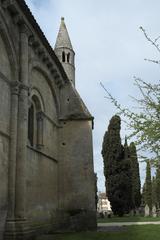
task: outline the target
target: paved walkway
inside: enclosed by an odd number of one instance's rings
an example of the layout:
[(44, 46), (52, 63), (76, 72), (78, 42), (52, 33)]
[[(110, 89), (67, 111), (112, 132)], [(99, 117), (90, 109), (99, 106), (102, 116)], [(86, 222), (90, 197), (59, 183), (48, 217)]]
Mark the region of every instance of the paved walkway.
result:
[(124, 226), (139, 225), (148, 225), (152, 224), (156, 225), (160, 225), (160, 221), (152, 221), (150, 222), (120, 222), (106, 223), (98, 223), (98, 227), (110, 227), (117, 226), (119, 227)]

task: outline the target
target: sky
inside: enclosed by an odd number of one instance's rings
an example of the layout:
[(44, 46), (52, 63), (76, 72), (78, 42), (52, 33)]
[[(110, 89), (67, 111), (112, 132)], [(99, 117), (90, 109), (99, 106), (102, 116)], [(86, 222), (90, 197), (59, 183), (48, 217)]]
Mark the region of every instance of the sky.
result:
[[(94, 165), (98, 178), (98, 191), (105, 191), (103, 171), (103, 160), (101, 155), (102, 143), (104, 134), (107, 129), (110, 118), (118, 112), (109, 100), (105, 97), (106, 93), (99, 83), (102, 82), (105, 87), (118, 101), (122, 106), (126, 106), (133, 110), (135, 104), (130, 96), (139, 97), (139, 93), (134, 84), (134, 76), (139, 77), (146, 81), (153, 83), (159, 80), (159, 66), (145, 61), (144, 58), (159, 60), (158, 52), (154, 48), (145, 38), (142, 32), (139, 28), (141, 25), (145, 29), (149, 36), (154, 39), (160, 35), (160, 13), (159, 15), (160, 4), (159, 0), (105, 0), (26, 0), (26, 1), (39, 25), (53, 48), (56, 40), (60, 24), (60, 20), (63, 15), (76, 56), (76, 87), (81, 96), (94, 118), (93, 142), (94, 146)], [(145, 178), (145, 165), (140, 162), (140, 172), (142, 184)], [(125, 135), (127, 135), (128, 131), (122, 122), (121, 138), (123, 144)]]

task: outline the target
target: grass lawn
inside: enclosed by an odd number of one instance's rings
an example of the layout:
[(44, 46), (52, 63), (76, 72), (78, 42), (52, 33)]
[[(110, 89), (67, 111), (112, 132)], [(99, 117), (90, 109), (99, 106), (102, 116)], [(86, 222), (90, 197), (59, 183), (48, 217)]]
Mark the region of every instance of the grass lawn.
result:
[(160, 217), (136, 217), (138, 216), (132, 217), (128, 216), (120, 217), (114, 217), (114, 216), (110, 218), (105, 217), (107, 218), (99, 218), (96, 220), (100, 223), (104, 223), (107, 222), (105, 223), (120, 222), (141, 222), (156, 221), (160, 221)]
[(57, 234), (44, 237), (37, 239), (38, 240), (84, 240), (159, 240), (160, 238), (160, 226), (150, 225), (146, 225), (144, 226), (133, 226), (127, 227), (124, 231), (116, 232), (85, 232), (77, 233), (61, 234)]

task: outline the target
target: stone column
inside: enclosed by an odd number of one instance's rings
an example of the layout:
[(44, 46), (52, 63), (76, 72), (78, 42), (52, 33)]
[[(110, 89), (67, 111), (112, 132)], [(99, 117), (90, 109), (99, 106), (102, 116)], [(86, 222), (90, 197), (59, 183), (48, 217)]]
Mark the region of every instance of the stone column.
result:
[(9, 220), (14, 219), (15, 214), (15, 185), (16, 167), (16, 163), (17, 145), (17, 125), (18, 107), (18, 101), (19, 87), (19, 83), (17, 82), (13, 82), (13, 83), (11, 86), (11, 112), (10, 131), (10, 144), (9, 163), (9, 168), (8, 187), (8, 214), (7, 219)]
[(21, 220), (25, 219), (25, 213), (26, 185), (26, 171), (27, 149), (28, 127), (28, 72), (28, 29), (24, 25), (19, 29), (21, 29), (20, 34), (20, 88), (19, 101), (18, 122), (17, 144), (17, 153), (16, 174), (16, 188), (15, 215), (17, 219), (21, 219)]

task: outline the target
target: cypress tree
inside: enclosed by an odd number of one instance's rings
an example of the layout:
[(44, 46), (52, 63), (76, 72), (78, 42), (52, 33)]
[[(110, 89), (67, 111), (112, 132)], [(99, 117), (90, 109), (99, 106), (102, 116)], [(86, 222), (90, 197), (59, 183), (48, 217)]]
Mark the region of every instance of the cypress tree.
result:
[(141, 203), (141, 192), (140, 194), (141, 187), (140, 178), (139, 169), (139, 165), (138, 161), (136, 148), (134, 143), (132, 142), (129, 147), (130, 157), (131, 171), (132, 187), (132, 197), (133, 209), (136, 210), (136, 208), (139, 208)]
[(152, 204), (153, 206), (157, 206), (157, 200), (156, 187), (156, 177), (153, 177), (152, 180)]
[(124, 213), (129, 212), (130, 208), (130, 194), (128, 194), (130, 191), (130, 182), (129, 180), (130, 178), (128, 170), (129, 166), (128, 165), (128, 160), (124, 158), (124, 149), (121, 143), (120, 133), (121, 125), (121, 120), (119, 116), (116, 115), (111, 118), (108, 128), (108, 131), (105, 133), (103, 143), (102, 150), (102, 154), (104, 162), (104, 173), (106, 181), (106, 191), (109, 201), (111, 202), (112, 208), (113, 213), (122, 216)]
[(146, 184), (145, 181), (142, 189), (142, 195), (141, 202), (142, 206), (145, 206), (146, 204)]
[(160, 208), (160, 167), (158, 167), (156, 171), (156, 196), (157, 208)]
[(126, 166), (126, 171), (125, 171), (128, 177), (128, 184), (129, 188), (127, 193), (128, 205), (130, 210), (133, 209), (132, 193), (133, 188), (132, 184), (133, 186), (132, 181), (132, 171), (130, 157), (130, 150), (127, 142), (127, 138), (125, 136), (124, 152), (124, 157), (125, 163), (124, 163)]
[(97, 182), (98, 178), (96, 173), (94, 174), (95, 180), (95, 204), (97, 210), (98, 198), (98, 193)]
[(146, 175), (145, 188), (145, 201), (148, 206), (149, 206), (150, 212), (152, 211), (152, 189), (151, 174), (151, 170), (150, 163), (151, 162), (147, 161), (146, 171)]

